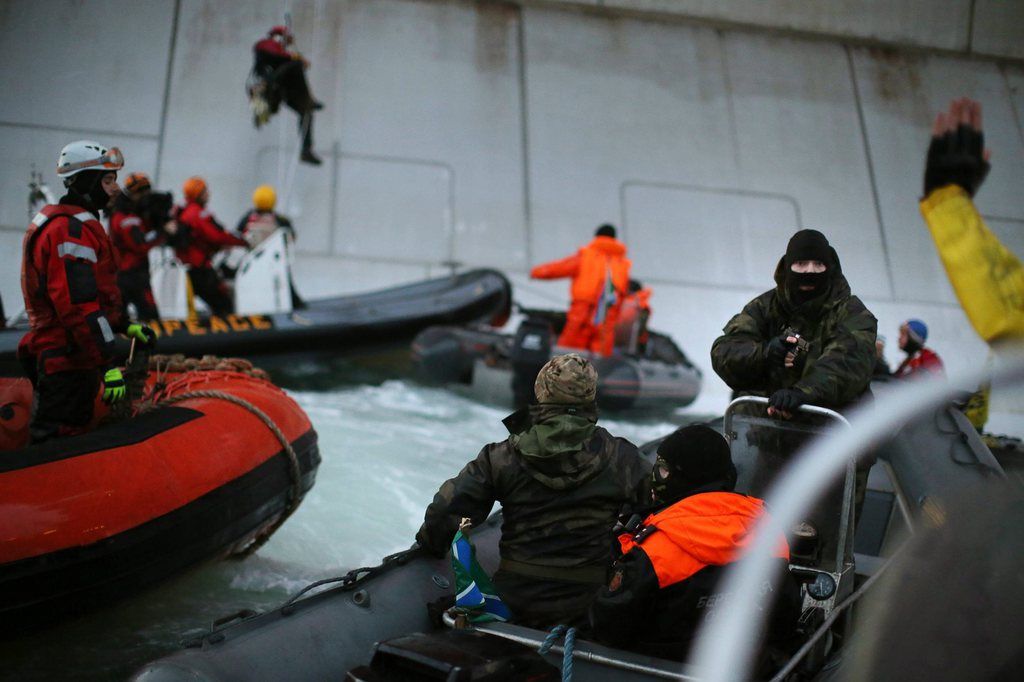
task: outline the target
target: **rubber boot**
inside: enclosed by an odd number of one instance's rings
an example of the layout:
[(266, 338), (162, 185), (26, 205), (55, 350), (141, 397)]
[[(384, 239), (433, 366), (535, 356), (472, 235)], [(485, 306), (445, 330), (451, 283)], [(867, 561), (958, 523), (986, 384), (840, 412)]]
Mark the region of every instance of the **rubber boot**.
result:
[(312, 136), (313, 118), (311, 109), (307, 109), (305, 113), (300, 118), (300, 131), (303, 135), (303, 145), (300, 160), (313, 165), (319, 165), (323, 162), (312, 150), (313, 145)]

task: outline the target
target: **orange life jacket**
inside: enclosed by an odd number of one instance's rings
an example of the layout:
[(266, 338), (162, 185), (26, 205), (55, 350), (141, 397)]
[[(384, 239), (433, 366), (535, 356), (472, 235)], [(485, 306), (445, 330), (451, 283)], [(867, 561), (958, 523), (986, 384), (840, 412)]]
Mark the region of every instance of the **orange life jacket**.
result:
[[(686, 497), (658, 513), (647, 517), (641, 530), (633, 535), (628, 533), (618, 536), (623, 554), (637, 547), (647, 555), (657, 575), (660, 588), (664, 588), (687, 579), (707, 566), (721, 566), (735, 561), (752, 539), (751, 530), (765, 513), (763, 500), (729, 492), (708, 492)], [(774, 556), (789, 560), (789, 548), (785, 537), (780, 537)]]

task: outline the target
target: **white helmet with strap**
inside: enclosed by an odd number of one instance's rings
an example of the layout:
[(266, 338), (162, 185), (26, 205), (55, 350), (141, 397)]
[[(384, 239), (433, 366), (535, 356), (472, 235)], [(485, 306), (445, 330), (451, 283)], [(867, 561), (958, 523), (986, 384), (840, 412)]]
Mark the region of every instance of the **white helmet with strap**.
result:
[(71, 181), (68, 179), (81, 172), (89, 170), (104, 170), (115, 172), (123, 167), (124, 163), (123, 156), (118, 148), (114, 147), (109, 149), (98, 143), (88, 140), (80, 140), (68, 144), (62, 149), (58, 160), (57, 175), (65, 180), (65, 186)]

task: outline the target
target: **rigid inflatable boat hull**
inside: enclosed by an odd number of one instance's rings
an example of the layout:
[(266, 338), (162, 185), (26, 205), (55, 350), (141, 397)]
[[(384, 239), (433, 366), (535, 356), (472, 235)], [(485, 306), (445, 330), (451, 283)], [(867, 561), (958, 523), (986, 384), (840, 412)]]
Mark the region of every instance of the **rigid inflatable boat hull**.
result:
[[(193, 397), (78, 436), (57, 439), (2, 453), (0, 472), (0, 630), (19, 630), (85, 611), (157, 583), (197, 563), (235, 552), (275, 528), (275, 522), (295, 506), (313, 485), (320, 460), (315, 430), (297, 404), (268, 382), (231, 372), (194, 372), (177, 375), (181, 394), (196, 389), (220, 391), (239, 397), (267, 414), (290, 444), (299, 463), (297, 487), (289, 458), (277, 437), (251, 413), (237, 405), (210, 397)], [(196, 386), (188, 382), (196, 374)]]
[[(158, 347), (161, 353), (194, 356), (212, 355), (257, 358), (280, 354), (329, 352), (333, 355), (406, 345), (416, 333), (431, 325), (491, 321), (500, 322), (507, 317), (511, 304), (511, 285), (501, 272), (483, 269), (419, 282), (383, 290), (308, 302), (308, 307), (287, 314), (209, 316), (196, 320), (165, 319), (149, 323), (159, 336)], [(20, 376), (23, 372), (16, 358), (17, 345), (28, 329), (22, 326), (0, 331), (0, 376)]]

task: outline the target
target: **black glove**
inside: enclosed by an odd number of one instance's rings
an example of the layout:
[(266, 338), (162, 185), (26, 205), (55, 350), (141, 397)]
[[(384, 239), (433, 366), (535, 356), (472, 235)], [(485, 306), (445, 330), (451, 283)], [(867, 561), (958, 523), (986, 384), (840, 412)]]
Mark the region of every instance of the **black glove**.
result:
[(786, 335), (780, 335), (771, 339), (767, 345), (767, 356), (769, 364), (774, 365), (782, 365), (786, 355), (792, 348), (792, 344), (786, 341)]
[(769, 407), (786, 412), (792, 413), (804, 403), (806, 399), (804, 393), (795, 389), (781, 389), (774, 392), (769, 399)]
[(924, 196), (928, 196), (932, 191), (949, 184), (955, 184), (961, 187), (972, 197), (981, 186), (990, 169), (990, 165), (984, 158), (984, 137), (982, 132), (967, 125), (959, 125), (955, 130), (932, 138), (927, 154), (924, 181)]

